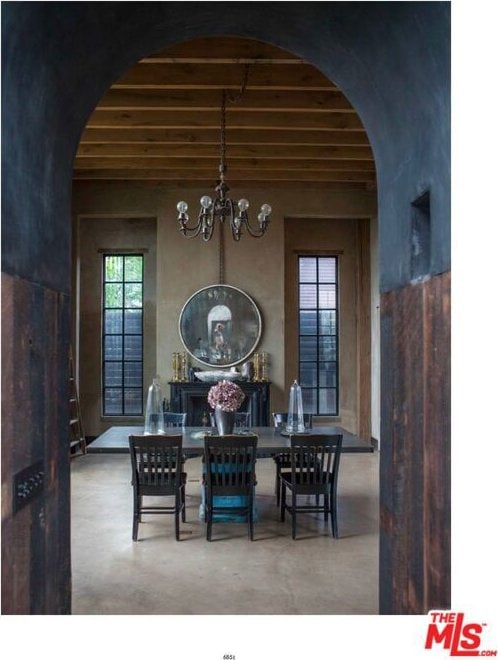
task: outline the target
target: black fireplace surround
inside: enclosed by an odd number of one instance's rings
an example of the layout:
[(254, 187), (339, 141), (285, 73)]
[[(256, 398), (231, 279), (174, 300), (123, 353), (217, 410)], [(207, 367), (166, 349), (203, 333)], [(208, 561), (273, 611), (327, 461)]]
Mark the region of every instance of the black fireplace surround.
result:
[[(207, 401), (208, 392), (213, 383), (206, 383), (199, 381), (193, 382), (169, 382), (170, 388), (170, 408), (171, 412), (187, 413), (187, 426), (210, 426), (209, 413), (213, 411)], [(249, 411), (251, 415), (251, 426), (270, 426), (270, 387), (271, 383), (267, 381), (263, 382), (236, 381), (246, 395), (239, 411)]]

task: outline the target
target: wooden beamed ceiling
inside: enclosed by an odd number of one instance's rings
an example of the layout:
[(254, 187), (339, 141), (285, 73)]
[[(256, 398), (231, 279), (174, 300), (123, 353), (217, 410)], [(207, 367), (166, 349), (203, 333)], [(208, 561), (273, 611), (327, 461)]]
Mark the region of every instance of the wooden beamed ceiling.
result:
[(220, 158), (220, 110), (222, 89), (235, 99), (239, 96), (245, 76), (247, 81), (242, 96), (234, 102), (227, 102), (226, 121), (226, 139), (227, 181), (231, 187), (249, 182), (258, 186), (270, 187), (323, 186), (338, 190), (374, 190), (376, 178), (374, 160), (365, 130), (357, 113), (339, 89), (316, 69), (297, 57), (267, 44), (236, 38), (218, 38), (191, 41), (155, 54), (140, 61), (109, 89), (89, 119), (81, 140), (74, 164), (74, 180), (119, 180), (162, 181), (181, 186), (215, 186)]

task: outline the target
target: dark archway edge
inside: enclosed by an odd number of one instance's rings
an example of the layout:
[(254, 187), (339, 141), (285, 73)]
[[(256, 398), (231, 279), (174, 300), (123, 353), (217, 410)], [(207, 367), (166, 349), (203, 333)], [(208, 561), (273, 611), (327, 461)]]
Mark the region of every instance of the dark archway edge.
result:
[[(420, 299), (410, 297), (411, 203), (428, 189), (431, 194), (431, 258), (429, 275), (437, 284), (450, 267), (450, 3), (408, 2), (215, 3), (199, 2), (66, 2), (6, 3), (2, 7), (3, 53), (2, 157), (3, 163), (2, 229), (4, 392), (2, 455), (2, 481), (9, 493), (13, 474), (42, 457), (50, 483), (43, 500), (13, 515), (7, 497), (3, 533), (3, 603), (4, 611), (42, 613), (69, 612), (70, 582), (68, 475), (66, 444), (66, 359), (68, 342), (71, 250), (71, 180), (73, 159), (85, 121), (108, 86), (141, 57), (171, 44), (202, 36), (231, 35), (267, 41), (303, 57), (340, 86), (359, 113), (368, 132), (376, 160), (380, 229), (380, 278), (383, 297), (382, 368), (392, 376), (383, 378), (382, 401), (380, 612), (385, 613), (417, 613), (449, 605), (449, 533), (443, 539), (427, 539), (422, 526), (432, 502), (438, 501), (436, 530), (449, 529), (449, 421), (435, 448), (422, 441), (423, 451), (408, 451), (403, 441), (420, 426), (420, 414), (425, 414), (424, 427), (437, 419), (449, 420), (448, 400), (428, 410), (420, 406), (449, 379), (449, 347), (437, 354), (422, 352), (438, 379), (422, 378), (427, 363), (411, 364), (411, 345), (419, 340), (410, 329), (409, 319), (420, 313), (421, 329), (449, 325), (448, 295), (438, 286), (418, 285), (424, 292)], [(426, 482), (416, 476), (432, 458), (435, 454), (443, 482)], [(398, 376), (407, 373), (408, 365), (416, 372), (406, 379), (408, 398), (399, 397)], [(406, 521), (408, 496), (417, 499), (415, 522)], [(17, 401), (27, 401), (28, 414), (20, 421), (14, 415)], [(420, 541), (410, 550), (415, 533)]]

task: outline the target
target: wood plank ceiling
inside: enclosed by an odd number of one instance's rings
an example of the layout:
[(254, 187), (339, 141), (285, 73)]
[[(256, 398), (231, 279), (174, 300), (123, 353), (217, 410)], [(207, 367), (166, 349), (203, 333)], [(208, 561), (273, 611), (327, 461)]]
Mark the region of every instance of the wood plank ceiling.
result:
[(217, 38), (191, 41), (157, 53), (140, 61), (112, 86), (102, 99), (89, 119), (81, 140), (74, 164), (74, 180), (132, 180), (161, 182), (186, 187), (215, 186), (220, 158), (220, 112), (222, 89), (234, 98), (239, 97), (246, 78), (245, 90), (237, 101), (226, 105), (226, 137), (227, 181), (231, 187), (249, 183), (265, 187), (324, 187), (340, 190), (373, 190), (375, 186), (375, 166), (367, 135), (357, 114), (342, 92), (315, 68), (293, 55), (267, 44), (236, 38)]

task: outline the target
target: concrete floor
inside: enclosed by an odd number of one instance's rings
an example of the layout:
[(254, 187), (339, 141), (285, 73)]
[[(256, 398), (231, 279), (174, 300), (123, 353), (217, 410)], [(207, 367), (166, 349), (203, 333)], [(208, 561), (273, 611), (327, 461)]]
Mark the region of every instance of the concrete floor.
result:
[(132, 542), (132, 494), (130, 458), (125, 454), (89, 454), (72, 458), (71, 485), (73, 614), (378, 614), (378, 452), (371, 454), (343, 455), (339, 474), (338, 503), (339, 539), (333, 539), (318, 514), (298, 515), (297, 541), (291, 539), (289, 517), (281, 524), (274, 494), (274, 465), (271, 459), (257, 460), (257, 498), (258, 520), (255, 526), (255, 541), (248, 541), (246, 523), (214, 523), (212, 543), (205, 540), (205, 525), (199, 518), (200, 490), (200, 459), (188, 459), (187, 522), (181, 525), (181, 542), (174, 540), (174, 516), (146, 516), (139, 528), (139, 542)]

